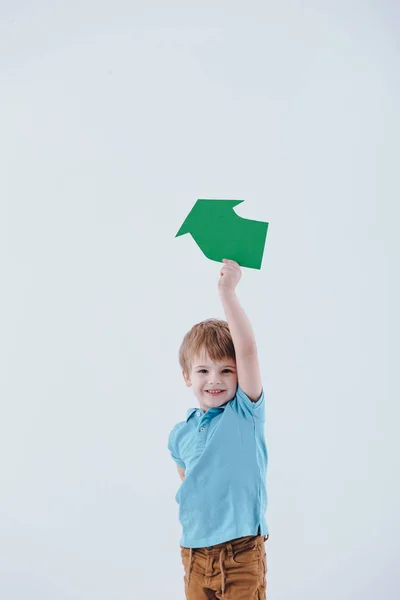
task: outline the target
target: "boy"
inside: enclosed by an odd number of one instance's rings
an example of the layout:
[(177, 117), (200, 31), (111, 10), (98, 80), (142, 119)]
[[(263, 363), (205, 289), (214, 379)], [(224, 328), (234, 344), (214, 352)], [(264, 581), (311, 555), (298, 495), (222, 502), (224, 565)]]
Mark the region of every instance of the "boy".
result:
[(186, 420), (176, 424), (169, 436), (168, 448), (177, 465), (182, 483), (176, 495), (183, 532), (181, 540), (181, 556), (184, 569), (185, 592), (187, 600), (262, 600), (266, 599), (266, 561), (265, 542), (269, 536), (264, 514), (267, 506), (266, 482), (267, 452), (264, 435), (265, 405), (255, 339), (250, 322), (239, 303), (235, 289), (241, 277), (241, 268), (235, 261), (224, 259), (217, 286), (227, 321), (210, 319), (194, 325), (184, 338), (178, 355), (186, 386), (192, 387), (200, 407), (188, 409)]

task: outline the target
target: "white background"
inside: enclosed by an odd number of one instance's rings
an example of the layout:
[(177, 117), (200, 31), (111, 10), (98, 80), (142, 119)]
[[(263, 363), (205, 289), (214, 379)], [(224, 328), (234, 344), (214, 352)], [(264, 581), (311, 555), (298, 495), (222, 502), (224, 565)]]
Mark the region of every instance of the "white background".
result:
[(207, 260), (190, 236), (174, 237), (197, 198), (244, 199), (236, 214), (270, 223), (261, 271), (245, 268), (237, 292), (256, 333), (267, 405), (268, 490), (268, 600), (394, 600), (399, 597), (400, 503), (399, 394), (396, 380), (398, 327), (397, 306), (400, 101), (399, 12), (395, 2), (242, 1), (169, 2), (5, 0), (0, 9), (0, 255), (1, 259), (0, 598), (9, 600), (184, 600), (178, 509), (174, 496), (181, 482), (167, 447), (168, 433), (196, 401), (180, 374), (177, 349), (191, 325), (209, 317), (225, 318), (216, 288), (221, 264)]

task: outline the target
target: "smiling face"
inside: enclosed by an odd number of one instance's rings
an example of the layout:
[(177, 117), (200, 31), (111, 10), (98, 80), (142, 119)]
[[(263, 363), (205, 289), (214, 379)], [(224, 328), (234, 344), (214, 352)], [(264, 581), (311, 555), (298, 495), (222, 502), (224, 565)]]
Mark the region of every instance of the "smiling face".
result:
[(212, 361), (207, 353), (203, 352), (200, 356), (196, 356), (193, 361), (190, 372), (188, 376), (182, 371), (187, 387), (193, 387), (193, 391), (198, 401), (200, 407), (205, 413), (210, 408), (220, 406), (231, 400), (235, 395), (238, 381), (235, 361), (229, 357), (217, 362)]

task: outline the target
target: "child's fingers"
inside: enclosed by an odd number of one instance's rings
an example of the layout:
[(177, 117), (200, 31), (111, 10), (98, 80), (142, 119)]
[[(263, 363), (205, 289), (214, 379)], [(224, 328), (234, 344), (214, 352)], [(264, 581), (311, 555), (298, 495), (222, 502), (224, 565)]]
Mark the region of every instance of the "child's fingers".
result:
[(240, 268), (239, 264), (235, 261), (228, 259), (223, 259), (223, 263), (224, 262), (226, 266), (231, 266), (235, 268)]
[(229, 264), (225, 264), (222, 268), (223, 269), (228, 270), (232, 272), (239, 269), (239, 268), (234, 265)]

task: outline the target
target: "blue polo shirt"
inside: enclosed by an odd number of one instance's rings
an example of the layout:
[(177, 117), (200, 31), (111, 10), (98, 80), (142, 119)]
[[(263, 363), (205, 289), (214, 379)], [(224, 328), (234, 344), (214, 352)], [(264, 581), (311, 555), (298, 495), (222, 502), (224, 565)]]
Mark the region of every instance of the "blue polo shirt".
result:
[(200, 408), (188, 408), (186, 420), (176, 424), (169, 435), (168, 448), (174, 461), (181, 467), (186, 469), (185, 478), (181, 484), (175, 497), (179, 507), (179, 518), (182, 528), (181, 547), (196, 548), (211, 546), (237, 538), (252, 535), (268, 535), (268, 530), (265, 515), (267, 505), (266, 476), (268, 457), (264, 434), (265, 416), (264, 390), (257, 402), (252, 402), (238, 384), (235, 396), (222, 406), (208, 409), (206, 413)]

